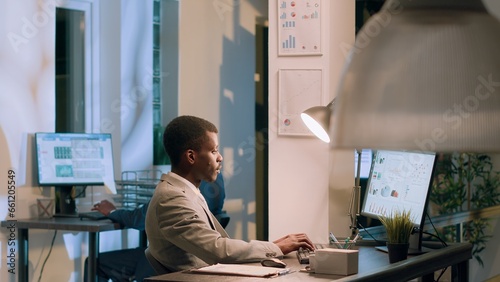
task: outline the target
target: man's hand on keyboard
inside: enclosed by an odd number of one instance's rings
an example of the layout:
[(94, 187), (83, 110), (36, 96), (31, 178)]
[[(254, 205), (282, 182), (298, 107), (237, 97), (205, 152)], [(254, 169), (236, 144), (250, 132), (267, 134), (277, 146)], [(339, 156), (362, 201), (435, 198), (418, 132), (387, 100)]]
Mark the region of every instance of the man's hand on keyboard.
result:
[(114, 210), (116, 210), (116, 208), (112, 203), (107, 200), (103, 200), (95, 204), (91, 210), (94, 211), (98, 211), (104, 215), (107, 216)]
[(290, 234), (283, 237), (273, 242), (274, 243), (280, 248), (284, 255), (297, 250), (300, 248), (312, 250), (314, 250), (314, 245), (312, 242), (305, 233), (301, 233), (297, 234)]

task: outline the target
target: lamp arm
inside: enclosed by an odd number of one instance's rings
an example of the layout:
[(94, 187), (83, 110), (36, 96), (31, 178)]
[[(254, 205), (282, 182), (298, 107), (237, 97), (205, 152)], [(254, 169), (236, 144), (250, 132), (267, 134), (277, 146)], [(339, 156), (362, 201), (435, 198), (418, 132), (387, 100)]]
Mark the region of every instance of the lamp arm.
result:
[(361, 159), (361, 155), (362, 151), (360, 149), (356, 149), (357, 157), (358, 157), (355, 184), (353, 188), (351, 199), (349, 207), (349, 214), (351, 221), (351, 227), (350, 225), (351, 233), (351, 237), (353, 238), (357, 235), (358, 231), (357, 225), (358, 225), (357, 219), (360, 214), (360, 200), (361, 194), (360, 179)]
[(327, 109), (328, 107), (333, 114), (335, 104), (336, 98), (333, 98), (332, 101), (331, 101), (326, 105)]
[(360, 177), (361, 161), (361, 157), (362, 151), (358, 149), (356, 149), (356, 151), (358, 158), (357, 164), (356, 179), (355, 185), (358, 187), (360, 186)]

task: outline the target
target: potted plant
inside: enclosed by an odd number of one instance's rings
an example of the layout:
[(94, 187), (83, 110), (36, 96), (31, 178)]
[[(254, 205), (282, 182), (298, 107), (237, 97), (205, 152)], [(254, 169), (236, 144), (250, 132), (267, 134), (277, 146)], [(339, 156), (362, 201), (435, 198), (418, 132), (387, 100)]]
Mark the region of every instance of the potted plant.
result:
[(406, 210), (400, 211), (395, 209), (391, 215), (378, 217), (385, 229), (387, 234), (387, 245), (389, 256), (390, 264), (407, 258), (409, 243), (410, 236), (414, 227), (411, 218), (411, 212)]

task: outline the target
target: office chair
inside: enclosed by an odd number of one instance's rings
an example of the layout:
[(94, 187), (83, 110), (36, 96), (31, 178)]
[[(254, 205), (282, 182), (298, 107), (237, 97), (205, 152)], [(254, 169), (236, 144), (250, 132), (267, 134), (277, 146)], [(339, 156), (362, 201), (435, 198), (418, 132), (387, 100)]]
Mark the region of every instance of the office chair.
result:
[(230, 216), (224, 210), (220, 213), (214, 216), (216, 217), (216, 218), (224, 229), (225, 229), (228, 224), (230, 220)]
[(173, 271), (171, 271), (163, 265), (157, 260), (152, 255), (149, 250), (149, 248), (146, 248), (145, 251), (145, 255), (148, 261), (158, 275), (166, 274), (171, 272)]

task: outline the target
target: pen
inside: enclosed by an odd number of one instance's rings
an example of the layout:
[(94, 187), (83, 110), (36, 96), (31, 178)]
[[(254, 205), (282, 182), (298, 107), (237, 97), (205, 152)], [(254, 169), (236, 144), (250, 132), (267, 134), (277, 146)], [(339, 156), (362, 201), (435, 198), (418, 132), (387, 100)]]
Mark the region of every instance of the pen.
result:
[(354, 238), (352, 241), (355, 243), (356, 241), (359, 237), (359, 232)]
[(346, 238), (345, 241), (343, 248), (346, 249), (349, 247), (349, 238)]
[(339, 245), (339, 242), (332, 232), (330, 232), (329, 234), (330, 240), (334, 243), (338, 243), (336, 244), (335, 244), (338, 249)]
[(287, 268), (282, 270), (281, 270), (277, 272), (278, 274), (278, 276), (284, 275), (289, 273), (291, 272), (291, 268)]

